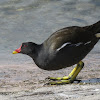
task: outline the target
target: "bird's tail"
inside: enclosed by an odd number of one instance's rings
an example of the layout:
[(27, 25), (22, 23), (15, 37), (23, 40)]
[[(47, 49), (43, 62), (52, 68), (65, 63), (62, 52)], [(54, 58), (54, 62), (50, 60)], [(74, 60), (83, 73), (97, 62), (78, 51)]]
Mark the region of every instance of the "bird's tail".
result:
[(94, 24), (84, 27), (85, 28), (90, 31), (93, 31), (91, 32), (98, 35), (95, 36), (100, 37), (100, 34), (96, 34), (99, 33), (100, 33), (100, 21), (99, 21)]
[(100, 38), (100, 33), (95, 34), (96, 37), (99, 38)]

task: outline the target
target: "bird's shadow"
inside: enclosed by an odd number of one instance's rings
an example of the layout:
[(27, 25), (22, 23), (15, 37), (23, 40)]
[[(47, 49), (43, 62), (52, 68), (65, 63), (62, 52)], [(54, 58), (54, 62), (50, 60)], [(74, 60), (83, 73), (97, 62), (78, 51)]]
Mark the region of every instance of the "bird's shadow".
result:
[(81, 80), (77, 80), (77, 79), (72, 83), (84, 83), (88, 84), (95, 83), (100, 83), (100, 78), (91, 78), (93, 79)]

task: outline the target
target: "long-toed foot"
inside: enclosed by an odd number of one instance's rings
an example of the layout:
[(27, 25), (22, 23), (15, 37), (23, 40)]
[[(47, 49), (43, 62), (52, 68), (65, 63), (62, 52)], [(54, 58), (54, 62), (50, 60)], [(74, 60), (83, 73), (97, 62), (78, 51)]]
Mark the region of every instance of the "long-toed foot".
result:
[(84, 64), (81, 60), (72, 71), (68, 76), (60, 77), (55, 78), (57, 77), (51, 77), (45, 78), (49, 80), (50, 81), (46, 84), (48, 85), (55, 85), (68, 84), (73, 82), (76, 78), (79, 73), (82, 69), (84, 65)]

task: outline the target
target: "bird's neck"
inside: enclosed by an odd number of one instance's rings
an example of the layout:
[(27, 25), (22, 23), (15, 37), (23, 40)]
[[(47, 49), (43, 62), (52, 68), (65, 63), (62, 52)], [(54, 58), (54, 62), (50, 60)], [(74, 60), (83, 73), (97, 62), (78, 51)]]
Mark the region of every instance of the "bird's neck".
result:
[(42, 44), (35, 44), (33, 52), (28, 55), (34, 60), (37, 58), (40, 51), (42, 47)]

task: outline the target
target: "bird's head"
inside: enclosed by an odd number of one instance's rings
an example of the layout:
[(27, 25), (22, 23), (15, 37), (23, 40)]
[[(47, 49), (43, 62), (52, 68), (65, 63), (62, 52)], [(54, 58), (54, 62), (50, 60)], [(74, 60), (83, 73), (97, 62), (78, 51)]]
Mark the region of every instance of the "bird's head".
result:
[(24, 42), (26, 43), (22, 43), (22, 44), (19, 48), (14, 51), (13, 50), (13, 54), (21, 53), (24, 54), (28, 55), (33, 54), (35, 54), (36, 50), (35, 47), (36, 49), (37, 44), (36, 44), (32, 42)]

